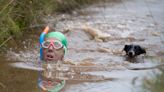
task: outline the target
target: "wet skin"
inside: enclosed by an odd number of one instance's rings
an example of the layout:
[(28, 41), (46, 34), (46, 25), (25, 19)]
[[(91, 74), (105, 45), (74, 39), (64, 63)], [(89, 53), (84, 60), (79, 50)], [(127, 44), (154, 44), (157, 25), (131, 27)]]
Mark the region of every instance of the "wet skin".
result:
[[(43, 48), (43, 60), (48, 61), (56, 61), (61, 60), (62, 62), (64, 55), (64, 48), (63, 47), (59, 49), (56, 49), (52, 46), (54, 45), (49, 45), (49, 47), (47, 48)], [(46, 38), (45, 41), (47, 40), (51, 40), (52, 42), (56, 40), (57, 40), (59, 39), (51, 38)]]

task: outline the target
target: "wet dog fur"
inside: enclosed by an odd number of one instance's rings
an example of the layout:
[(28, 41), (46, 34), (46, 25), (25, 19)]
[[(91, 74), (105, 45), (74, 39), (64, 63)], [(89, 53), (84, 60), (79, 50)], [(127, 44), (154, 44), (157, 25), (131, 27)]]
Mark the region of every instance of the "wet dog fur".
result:
[(146, 54), (146, 50), (142, 47), (138, 45), (135, 45), (131, 44), (129, 45), (125, 45), (123, 49), (126, 53), (126, 54), (129, 58), (133, 58), (137, 56), (142, 54)]

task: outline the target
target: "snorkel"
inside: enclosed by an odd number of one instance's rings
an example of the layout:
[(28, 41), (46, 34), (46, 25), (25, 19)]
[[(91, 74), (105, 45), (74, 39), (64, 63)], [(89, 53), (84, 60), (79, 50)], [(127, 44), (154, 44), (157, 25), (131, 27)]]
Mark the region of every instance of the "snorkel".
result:
[(40, 60), (43, 60), (43, 52), (41, 44), (43, 43), (45, 35), (47, 34), (49, 30), (49, 26), (46, 26), (42, 33), (41, 33), (39, 41), (40, 43)]

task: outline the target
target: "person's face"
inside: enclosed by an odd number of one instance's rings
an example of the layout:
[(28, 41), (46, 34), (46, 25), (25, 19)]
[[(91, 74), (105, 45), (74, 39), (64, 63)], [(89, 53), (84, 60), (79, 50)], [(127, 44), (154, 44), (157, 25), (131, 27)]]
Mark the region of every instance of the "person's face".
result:
[(64, 56), (64, 49), (62, 44), (58, 39), (52, 38), (46, 38), (44, 42), (42, 43), (43, 51), (43, 60), (48, 61), (55, 61), (62, 60)]

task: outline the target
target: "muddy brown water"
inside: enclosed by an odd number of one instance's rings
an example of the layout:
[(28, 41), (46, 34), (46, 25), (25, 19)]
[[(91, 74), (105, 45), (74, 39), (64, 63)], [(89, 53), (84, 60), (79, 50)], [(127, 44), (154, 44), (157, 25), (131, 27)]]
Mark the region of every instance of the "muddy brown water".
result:
[[(163, 18), (164, 11), (162, 10), (164, 7), (164, 1), (162, 0), (117, 0), (117, 2), (103, 3), (97, 4), (78, 11), (74, 11), (72, 15), (64, 14), (57, 17), (46, 18), (47, 23), (49, 23), (52, 28), (59, 31), (66, 32), (65, 34), (68, 39), (68, 51), (65, 58), (70, 59), (74, 61), (80, 61), (85, 59), (89, 59), (93, 60), (92, 62), (100, 64), (117, 64), (122, 65), (126, 62), (130, 65), (139, 67), (142, 66), (147, 67), (155, 65), (160, 63), (164, 60), (163, 55), (164, 57), (164, 35), (164, 25), (164, 16)], [(33, 70), (24, 69), (12, 67), (9, 64), (19, 61), (20, 62), (26, 62), (34, 64), (38, 64), (37, 63), (39, 56), (39, 49), (37, 45), (38, 36), (34, 36), (29, 39), (22, 42), (22, 44), (28, 44), (28, 46), (24, 45), (24, 50), (18, 51), (9, 50), (7, 55), (1, 55), (0, 58), (0, 92), (40, 92), (37, 86), (38, 72)], [(127, 69), (119, 70), (115, 69), (111, 71), (92, 72), (92, 74), (103, 75), (107, 77), (116, 78), (116, 80), (103, 81), (95, 82), (84, 82), (68, 81), (65, 87), (62, 92), (111, 92), (141, 92), (144, 79), (155, 79), (155, 77), (161, 73), (159, 69), (141, 70), (137, 71), (133, 70), (125, 70)], [(127, 61), (125, 61), (124, 52), (120, 52), (123, 48), (125, 44), (138, 44), (146, 48), (147, 52), (146, 56), (142, 55), (136, 58), (137, 63), (131, 63)], [(90, 27), (97, 29), (104, 33), (110, 34), (111, 36), (107, 41), (101, 42), (91, 38), (89, 34), (83, 31), (84, 27), (86, 24)], [(100, 48), (104, 48), (109, 50), (109, 52), (104, 52), (99, 50)], [(36, 39), (35, 42), (31, 41), (32, 39)]]

